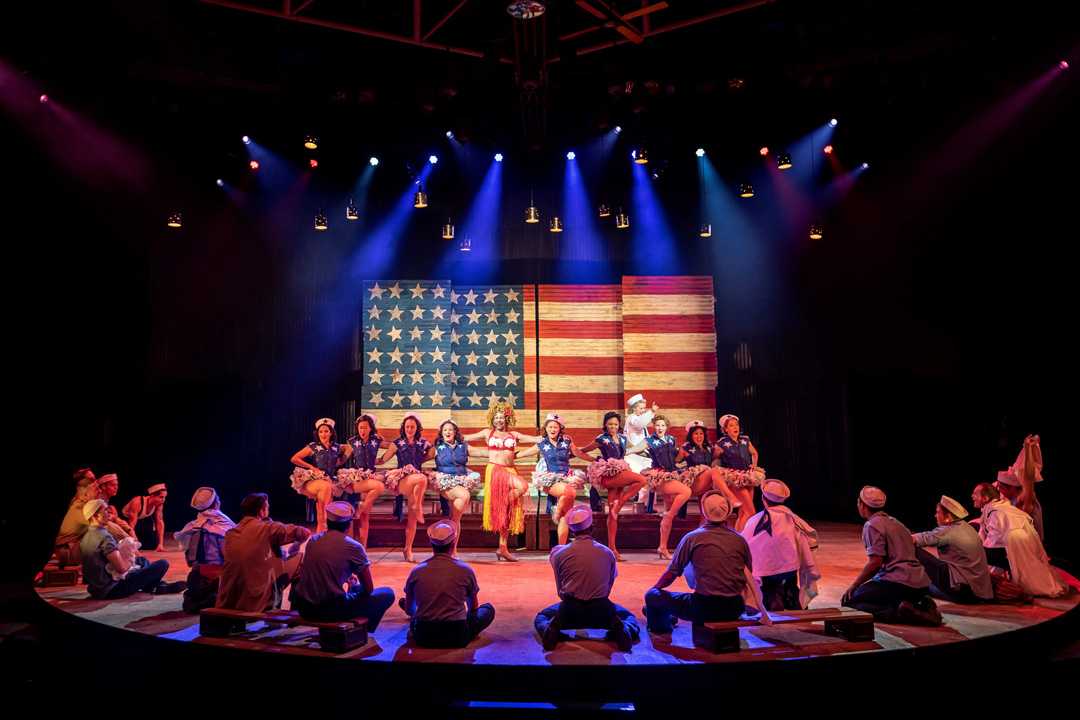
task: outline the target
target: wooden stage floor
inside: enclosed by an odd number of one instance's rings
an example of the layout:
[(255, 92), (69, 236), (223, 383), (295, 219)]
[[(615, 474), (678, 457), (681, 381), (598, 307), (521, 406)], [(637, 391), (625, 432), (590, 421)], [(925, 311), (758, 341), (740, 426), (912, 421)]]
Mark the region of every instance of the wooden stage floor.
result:
[[(611, 598), (639, 616), (643, 631), (641, 640), (630, 653), (623, 653), (591, 631), (582, 631), (550, 653), (544, 651), (532, 627), (535, 612), (557, 600), (550, 566), (545, 552), (522, 552), (519, 564), (497, 562), (491, 550), (462, 551), (461, 556), (475, 568), (481, 589), (480, 601), (494, 603), (497, 615), (492, 626), (467, 648), (450, 650), (416, 649), (407, 638), (407, 618), (395, 604), (365, 647), (337, 657), (319, 649), (312, 629), (251, 626), (249, 634), (225, 639), (200, 638), (197, 617), (181, 612), (181, 597), (142, 594), (118, 601), (89, 600), (83, 586), (38, 589), (39, 595), (54, 606), (79, 617), (123, 629), (177, 641), (212, 644), (253, 650), (315, 655), (367, 662), (432, 662), (501, 665), (662, 665), (711, 662), (726, 663), (825, 656), (846, 653), (864, 653), (960, 642), (1030, 626), (1057, 617), (1080, 602), (1075, 580), (1071, 593), (1060, 600), (1038, 599), (1031, 606), (995, 605), (965, 606), (939, 603), (946, 622), (942, 628), (928, 628), (878, 624), (873, 641), (854, 643), (825, 635), (821, 626), (742, 629), (740, 652), (715, 655), (693, 648), (689, 623), (682, 622), (670, 636), (652, 636), (644, 630), (644, 620), (640, 615), (644, 594), (667, 565), (652, 552), (626, 551)], [(837, 607), (840, 595), (865, 561), (858, 524), (821, 523), (817, 560), (824, 577), (811, 608)], [(399, 548), (373, 548), (370, 553), (376, 585), (391, 587), (399, 596), (411, 566), (403, 561)], [(182, 579), (187, 571), (181, 554), (175, 551), (147, 557), (166, 557), (170, 562), (169, 579)], [(681, 577), (671, 589), (687, 590)], [(417, 557), (424, 559), (423, 544), (417, 542)]]

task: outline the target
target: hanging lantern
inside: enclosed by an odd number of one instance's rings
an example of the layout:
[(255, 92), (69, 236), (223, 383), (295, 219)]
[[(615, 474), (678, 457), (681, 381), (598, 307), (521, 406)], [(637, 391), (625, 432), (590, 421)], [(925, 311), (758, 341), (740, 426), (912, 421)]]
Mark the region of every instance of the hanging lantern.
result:
[(326, 231), (328, 228), (328, 222), (325, 214), (321, 209), (315, 214), (314, 229), (317, 231)]
[(538, 208), (533, 205), (531, 205), (525, 209), (525, 223), (530, 224), (535, 224), (540, 222), (540, 216)]
[(777, 159), (777, 168), (780, 170), (787, 170), (793, 168), (792, 158), (787, 152), (778, 154)]
[(704, 238), (708, 238), (712, 236), (712, 231), (711, 224), (706, 223), (701, 225), (699, 231), (699, 237)]
[(347, 205), (345, 214), (347, 221), (354, 221), (358, 220), (359, 216), (357, 208), (354, 203), (352, 199), (350, 199)]
[(463, 253), (467, 253), (471, 252), (471, 240), (467, 237), (462, 239), (459, 243), (458, 247), (459, 251)]
[(171, 228), (182, 228), (182, 217), (180, 212), (176, 212), (169, 215), (167, 221), (167, 226)]
[(754, 197), (754, 191), (753, 186), (749, 183), (744, 183), (739, 185), (738, 192), (740, 198), (750, 198)]
[(318, 140), (316, 136), (312, 135), (307, 135), (304, 139), (304, 147), (310, 150), (314, 150), (318, 148)]
[(616, 229), (628, 229), (630, 224), (628, 215), (620, 209), (620, 210), (616, 215)]
[(448, 222), (442, 226), (442, 239), (447, 240), (453, 240), (455, 235), (455, 228), (452, 223), (450, 218), (448, 218)]
[(809, 238), (812, 240), (819, 240), (823, 238), (823, 227), (819, 224), (815, 223), (810, 225), (809, 230)]
[(551, 219), (549, 227), (551, 233), (559, 233), (563, 232), (563, 224), (561, 220), (558, 216), (555, 216)]
[(426, 208), (428, 205), (428, 198), (421, 185), (418, 189), (414, 196), (414, 208)]
[(600, 204), (599, 209), (599, 217), (606, 218), (611, 216), (611, 208), (605, 204)]

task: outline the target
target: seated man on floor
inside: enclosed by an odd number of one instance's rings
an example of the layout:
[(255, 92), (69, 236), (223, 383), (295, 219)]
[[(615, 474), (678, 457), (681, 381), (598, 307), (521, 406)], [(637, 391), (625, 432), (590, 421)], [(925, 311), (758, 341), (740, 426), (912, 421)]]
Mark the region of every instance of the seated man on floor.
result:
[(346, 620), (359, 617), (367, 618), (369, 633), (376, 630), (383, 616), (394, 600), (394, 591), (387, 587), (374, 588), (370, 569), (370, 562), (362, 545), (348, 535), (354, 513), (353, 505), (344, 501), (335, 501), (326, 505), (327, 531), (314, 535), (307, 545), (298, 578), (291, 588), (291, 605), (305, 619), (327, 622)]
[(979, 535), (986, 553), (993, 579), (1000, 586), (1000, 579), (1004, 577), (1016, 585), (1028, 596), (1057, 597), (1066, 593), (1069, 589), (1050, 565), (1048, 556), (1036, 531), (1031, 517), (1001, 496), (995, 486), (987, 483), (978, 484), (972, 494), (975, 505), (981, 512)]
[(929, 593), (930, 580), (922, 566), (916, 558), (915, 547), (910, 531), (900, 522), (885, 512), (886, 494), (878, 488), (865, 485), (859, 493), (857, 504), (859, 515), (864, 518), (863, 538), (868, 560), (855, 580), (842, 596), (840, 604), (873, 614), (878, 622), (939, 626), (942, 622), (941, 615)]
[(97, 481), (93, 472), (88, 468), (80, 468), (72, 474), (76, 484), (75, 493), (63, 518), (55, 544), (58, 554), (62, 553), (61, 562), (78, 563), (77, 545), (85, 534), (89, 526), (83, 514), (83, 509), (88, 502), (98, 498)]
[(197, 563), (220, 565), (224, 562), (223, 548), (227, 532), (237, 525), (220, 510), (220, 499), (214, 489), (209, 487), (201, 487), (194, 494), (191, 501), (191, 507), (198, 512), (197, 517), (191, 521), (180, 531), (174, 533), (174, 537), (185, 551), (185, 559), (189, 568)]
[[(138, 495), (132, 498), (123, 508), (122, 514), (141, 542), (148, 546), (153, 546), (156, 553), (165, 551), (164, 541), (165, 535), (165, 528), (163, 516), (164, 506), (168, 495), (166, 485), (162, 483), (157, 483), (148, 487), (146, 496)], [(148, 527), (144, 520), (149, 520), (152, 527)]]
[(113, 499), (117, 496), (119, 488), (118, 476), (114, 473), (108, 473), (97, 480), (97, 497), (109, 504), (108, 508), (110, 524), (110, 530), (115, 536), (119, 531), (125, 536), (135, 537), (134, 529), (121, 517), (115, 506), (111, 504)]
[(107, 506), (103, 500), (95, 499), (84, 504), (83, 512), (89, 526), (80, 543), (83, 576), (90, 594), (94, 599), (118, 599), (140, 592), (163, 594), (182, 592), (186, 586), (185, 582), (165, 583), (163, 579), (169, 567), (167, 560), (159, 560), (149, 564), (142, 556), (132, 558), (123, 554), (119, 544), (107, 529)]
[(241, 504), (241, 520), (235, 527), (227, 531), (223, 547), (224, 563), (215, 604), (219, 608), (256, 612), (261, 612), (280, 607), (284, 588), (288, 585), (289, 577), (280, 556), (280, 546), (305, 540), (312, 534), (304, 527), (272, 521), (269, 516), (269, 497), (263, 493), (253, 493), (245, 497)]
[(762, 484), (763, 511), (749, 518), (741, 533), (750, 548), (754, 578), (759, 583), (765, 608), (771, 611), (796, 610), (805, 609), (817, 593), (817, 582), (821, 577), (816, 566), (813, 551), (817, 545), (817, 533), (810, 525), (783, 504), (791, 494), (788, 486), (780, 480), (770, 479)]
[(549, 559), (554, 571), (557, 592), (562, 601), (543, 609), (534, 619), (534, 626), (541, 637), (545, 651), (553, 650), (561, 638), (562, 629), (605, 629), (620, 651), (629, 652), (641, 634), (637, 621), (628, 610), (608, 599), (617, 574), (615, 555), (608, 547), (595, 541), (592, 536), (593, 511), (588, 505), (574, 505), (566, 515), (572, 538), (569, 543), (552, 548)]
[[(719, 490), (711, 490), (701, 495), (700, 506), (703, 518), (702, 526), (686, 534), (680, 541), (666, 570), (646, 594), (644, 611), (649, 632), (660, 634), (671, 633), (680, 618), (694, 623), (719, 622), (739, 619), (746, 608), (744, 598), (748, 588), (756, 588), (752, 573), (752, 561), (749, 546), (744, 538), (725, 524), (731, 513), (730, 501)], [(684, 572), (692, 593), (672, 592), (665, 590)], [(762, 613), (761, 623), (770, 622), (766, 613)]]
[[(993, 600), (994, 596), (991, 578), (986, 558), (978, 532), (967, 522), (968, 512), (960, 502), (943, 495), (936, 507), (935, 516), (937, 527), (931, 531), (913, 534), (912, 538), (916, 547), (916, 557), (923, 566), (931, 581), (931, 594), (956, 603), (971, 603)], [(924, 549), (930, 546), (938, 548), (936, 556)]]
[(495, 611), (490, 603), (478, 604), (478, 585), (475, 573), (467, 564), (451, 556), (456, 537), (456, 528), (452, 522), (442, 520), (431, 526), (427, 531), (434, 555), (411, 570), (405, 584), (405, 596), (398, 603), (411, 619), (411, 632), (417, 645), (423, 647), (464, 647), (493, 622)]

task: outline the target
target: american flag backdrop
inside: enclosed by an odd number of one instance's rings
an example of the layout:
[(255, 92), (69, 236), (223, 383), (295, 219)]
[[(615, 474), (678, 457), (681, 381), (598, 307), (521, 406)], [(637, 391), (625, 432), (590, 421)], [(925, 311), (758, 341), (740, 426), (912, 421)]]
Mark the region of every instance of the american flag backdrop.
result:
[(657, 403), (673, 423), (672, 433), (681, 439), (686, 421), (700, 418), (709, 428), (715, 424), (716, 360), (712, 277), (625, 277), (620, 285), (459, 285), (446, 280), (382, 280), (365, 284), (363, 315), (364, 384), (359, 408), (376, 416), (383, 437), (393, 437), (406, 412), (417, 412), (429, 438), (444, 419), (453, 418), (466, 433), (486, 427), (486, 411), (493, 398), (513, 402), (521, 431), (532, 434), (547, 412), (559, 412), (576, 442), (584, 447), (600, 432), (604, 412), (625, 412), (625, 400), (638, 391)]

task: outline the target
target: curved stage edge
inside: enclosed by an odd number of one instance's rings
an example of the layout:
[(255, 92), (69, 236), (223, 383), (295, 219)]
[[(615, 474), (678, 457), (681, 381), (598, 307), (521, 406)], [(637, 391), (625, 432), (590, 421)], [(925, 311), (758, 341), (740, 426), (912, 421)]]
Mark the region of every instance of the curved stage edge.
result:
[[(650, 636), (640, 615), (642, 596), (667, 565), (652, 553), (626, 552), (611, 598), (639, 615), (643, 636), (630, 653), (621, 653), (594, 631), (579, 631), (552, 652), (544, 652), (531, 624), (536, 611), (557, 600), (546, 553), (522, 553), (520, 564), (497, 563), (491, 551), (463, 551), (462, 555), (477, 571), (482, 601), (496, 604), (496, 622), (467, 648), (451, 650), (415, 648), (408, 639), (405, 615), (394, 605), (365, 646), (339, 656), (319, 650), (314, 629), (251, 626), (248, 633), (226, 639), (200, 638), (197, 617), (180, 611), (181, 597), (140, 595), (117, 601), (88, 600), (83, 586), (39, 588), (36, 593), (71, 632), (88, 632), (110, 644), (111, 651), (133, 658), (156, 657), (164, 664), (206, 662), (240, 673), (287, 674), (317, 667), (319, 678), (348, 677), (403, 691), (415, 686), (417, 669), (422, 672), (427, 701), (460, 701), (463, 696), (488, 699), (508, 698), (659, 701), (670, 684), (692, 688), (736, 687), (760, 673), (800, 673), (801, 681), (839, 671), (850, 677), (883, 671), (899, 662), (907, 671), (916, 668), (994, 667), (1001, 652), (1033, 653), (1058, 643), (1080, 625), (1080, 585), (1070, 577), (1071, 593), (1060, 599), (1038, 598), (1032, 605), (957, 605), (938, 601), (946, 622), (940, 629), (878, 623), (873, 642), (852, 642), (825, 635), (821, 625), (757, 627), (740, 630), (740, 651), (716, 655), (693, 647), (689, 623), (682, 622), (670, 636)], [(819, 523), (821, 545), (816, 557), (824, 578), (811, 608), (833, 607), (865, 560), (858, 525)], [(398, 549), (373, 548), (370, 552), (376, 585), (388, 585), (399, 595), (411, 566), (402, 560)], [(186, 572), (180, 552), (161, 554), (171, 561), (169, 579), (181, 579)], [(686, 590), (681, 578), (672, 589)]]

